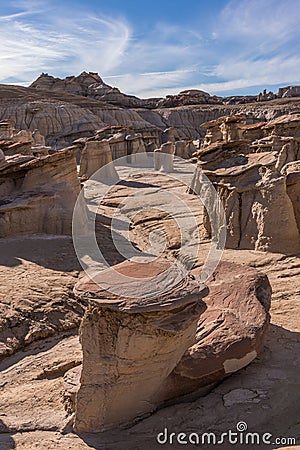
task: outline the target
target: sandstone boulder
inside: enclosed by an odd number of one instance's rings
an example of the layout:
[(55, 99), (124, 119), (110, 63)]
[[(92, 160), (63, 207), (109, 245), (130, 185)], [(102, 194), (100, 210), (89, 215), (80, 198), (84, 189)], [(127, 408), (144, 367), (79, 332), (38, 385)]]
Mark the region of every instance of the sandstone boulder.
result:
[[(129, 292), (123, 290), (125, 297), (114, 294), (104, 288), (109, 282), (112, 286), (120, 282), (116, 274), (105, 276), (100, 274), (93, 280), (83, 278), (75, 287), (75, 294), (80, 298), (87, 299), (89, 305), (81, 325), (80, 336), (83, 352), (83, 363), (79, 389), (76, 398), (74, 428), (80, 432), (94, 432), (128, 423), (137, 418), (154, 410), (161, 401), (155, 396), (164, 379), (168, 377), (186, 350), (193, 342), (199, 317), (205, 308), (202, 298), (207, 294), (206, 288), (186, 276), (182, 279), (180, 268), (166, 261), (151, 261), (142, 263), (124, 262), (114, 268), (119, 276), (121, 274), (134, 279)], [(140, 287), (146, 277), (150, 285), (151, 295), (137, 298), (133, 294), (140, 295)], [(159, 288), (163, 292), (158, 294), (156, 287), (158, 277), (160, 281)]]
[[(208, 308), (203, 311), (203, 303), (200, 299), (206, 292), (194, 281), (185, 279), (184, 286), (174, 285), (171, 291), (161, 297), (134, 299), (117, 296), (97, 285), (97, 281), (107, 288), (115, 283), (114, 278), (99, 276), (93, 281), (84, 278), (75, 286), (75, 294), (82, 301), (88, 301), (89, 305), (81, 326), (81, 341), (83, 349), (83, 366), (70, 370), (65, 377), (65, 403), (69, 415), (75, 410), (75, 428), (79, 431), (97, 431), (126, 424), (159, 406), (187, 400), (206, 393), (218, 382), (251, 363), (262, 350), (264, 338), (269, 322), (271, 288), (267, 277), (251, 268), (225, 262), (220, 264), (208, 281), (209, 295), (203, 299)], [(151, 276), (166, 268), (167, 262), (144, 265), (126, 262), (114, 267), (122, 274), (137, 277)], [(191, 344), (181, 356), (182, 350), (189, 340)], [(195, 315), (199, 314), (196, 331), (194, 325)], [(198, 307), (192, 298), (198, 292)], [(196, 280), (199, 275), (199, 269), (192, 271)]]
[[(166, 400), (177, 399), (181, 395), (187, 395), (193, 392), (198, 393), (205, 387), (210, 386), (244, 367), (253, 361), (262, 350), (264, 337), (267, 330), (270, 318), (269, 313), (271, 294), (271, 287), (266, 275), (258, 272), (254, 269), (247, 267), (225, 262), (221, 262), (216, 270), (207, 283), (209, 294), (204, 300), (207, 306), (206, 310), (200, 317), (194, 343), (185, 353), (179, 363), (170, 375), (164, 382), (158, 395)], [(197, 279), (197, 269), (193, 272)]]

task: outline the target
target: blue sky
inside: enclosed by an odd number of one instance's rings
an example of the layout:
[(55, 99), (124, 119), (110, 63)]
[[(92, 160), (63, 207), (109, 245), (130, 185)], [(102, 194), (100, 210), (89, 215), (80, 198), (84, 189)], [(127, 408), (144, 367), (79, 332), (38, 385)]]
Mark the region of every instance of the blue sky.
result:
[(60, 0), (17, 0), (0, 3), (0, 83), (22, 84), (27, 85), (42, 72), (61, 77), (79, 74), (82, 70), (98, 72), (105, 82), (118, 87), (124, 92), (144, 97), (159, 96), (177, 93), (183, 89), (197, 88), (214, 94), (225, 95), (246, 93), (255, 94), (264, 88), (276, 91), (278, 87), (290, 84), (300, 84), (300, 0), (294, 0), (153, 0), (144, 2), (135, 0), (88, 0), (82, 1)]

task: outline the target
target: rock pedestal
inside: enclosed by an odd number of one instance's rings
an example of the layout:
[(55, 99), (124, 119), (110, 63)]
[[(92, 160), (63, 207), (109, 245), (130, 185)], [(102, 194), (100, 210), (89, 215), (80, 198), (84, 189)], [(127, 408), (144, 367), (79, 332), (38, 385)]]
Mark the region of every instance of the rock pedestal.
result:
[[(188, 276), (175, 284), (164, 294), (138, 299), (113, 295), (85, 277), (75, 287), (75, 294), (82, 300), (87, 300), (89, 305), (81, 326), (81, 340), (83, 351), (83, 365), (69, 371), (65, 377), (65, 405), (69, 414), (75, 411), (75, 429), (79, 432), (91, 432), (124, 425), (152, 411), (157, 407), (192, 399), (206, 393), (221, 380), (251, 363), (262, 350), (265, 333), (268, 329), (271, 288), (267, 276), (248, 267), (222, 261), (207, 282), (209, 292), (202, 303), (201, 299), (207, 292)], [(113, 267), (121, 273), (139, 278), (146, 275), (151, 277), (168, 267), (168, 262), (141, 264), (126, 262)], [(116, 285), (115, 275), (102, 276), (101, 283), (107, 287)], [(174, 267), (168, 275), (176, 279), (179, 271)], [(198, 268), (193, 271), (196, 280), (200, 276)], [(133, 288), (125, 289), (132, 294), (136, 288), (133, 280)], [(165, 282), (169, 284), (171, 278), (166, 275)], [(153, 282), (153, 291), (158, 286)]]
[[(193, 343), (200, 315), (204, 312), (205, 306), (201, 299), (207, 294), (207, 289), (187, 276), (170, 285), (170, 280), (176, 280), (181, 270), (177, 266), (173, 266), (167, 261), (157, 261), (145, 263), (134, 263), (126, 261), (113, 268), (128, 277), (153, 279), (153, 296), (139, 298), (118, 296), (102, 288), (101, 284), (110, 280), (111, 285), (118, 283), (113, 274), (106, 279), (100, 274), (93, 280), (84, 277), (75, 287), (75, 294), (81, 298), (88, 299), (88, 308), (81, 324), (80, 335), (83, 352), (83, 363), (80, 384), (75, 404), (75, 429), (79, 432), (95, 432), (126, 424), (154, 410), (160, 402), (156, 395), (162, 384), (178, 363), (189, 346)], [(158, 276), (168, 270), (168, 276), (164, 278), (166, 292), (155, 296), (155, 284)], [(163, 289), (160, 281), (159, 290)]]

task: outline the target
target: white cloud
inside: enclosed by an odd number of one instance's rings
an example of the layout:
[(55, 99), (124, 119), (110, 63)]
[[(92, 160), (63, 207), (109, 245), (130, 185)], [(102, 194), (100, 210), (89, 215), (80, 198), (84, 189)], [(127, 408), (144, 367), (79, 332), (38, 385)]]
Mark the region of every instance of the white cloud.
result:
[(298, 0), (288, 0), (281, 2), (274, 0), (257, 0), (243, 1), (231, 0), (221, 14), (217, 25), (216, 38), (221, 44), (221, 50), (219, 54), (219, 62), (212, 71), (212, 76), (221, 81), (207, 85), (211, 91), (217, 92), (244, 87), (282, 84), (300, 81), (300, 59), (299, 55), (300, 45), (300, 35), (298, 21), (300, 6)]
[[(0, 16), (0, 39), (1, 43), (0, 54), (0, 82), (12, 77), (21, 81), (35, 78), (42, 71), (50, 72), (54, 74), (64, 74), (77, 73), (84, 70), (96, 70), (101, 68), (103, 75), (120, 64), (129, 41), (131, 32), (130, 28), (124, 20), (86, 15), (69, 18), (70, 14), (58, 14), (56, 10), (49, 16), (49, 6), (44, 2), (45, 10), (40, 9), (41, 3), (33, 2), (40, 7), (34, 14), (27, 9), (10, 15)], [(23, 4), (29, 6), (28, 2), (17, 2)]]
[(139, 32), (122, 17), (106, 17), (76, 10), (71, 13), (54, 0), (16, 0), (10, 3), (15, 9), (10, 8), (11, 14), (0, 15), (0, 83), (12, 79), (20, 83), (32, 80), (43, 71), (58, 76), (77, 74), (83, 70), (96, 71), (110, 84), (115, 85), (125, 92), (145, 97), (166, 95), (186, 89), (198, 88), (214, 94), (244, 88), (245, 94), (248, 87), (281, 84), (300, 82), (300, 33), (298, 22), (300, 7), (299, 0), (286, 0), (282, 2), (275, 0), (230, 0), (213, 22), (207, 22), (204, 30), (195, 24), (191, 27), (160, 21)]
[[(183, 70), (160, 72), (153, 72), (133, 74), (129, 73), (117, 76), (111, 76), (105, 77), (105, 81), (111, 85), (115, 85), (124, 92), (131, 93), (143, 97), (158, 97), (172, 93), (178, 93), (178, 86), (180, 86), (186, 82), (186, 78), (193, 73), (193, 69), (185, 69)], [(172, 89), (173, 85), (176, 88)]]

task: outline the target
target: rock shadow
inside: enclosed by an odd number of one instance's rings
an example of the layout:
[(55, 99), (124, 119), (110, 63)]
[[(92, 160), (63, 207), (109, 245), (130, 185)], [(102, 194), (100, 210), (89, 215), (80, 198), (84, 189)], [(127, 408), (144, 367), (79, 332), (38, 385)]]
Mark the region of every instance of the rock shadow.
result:
[(15, 449), (16, 447), (16, 443), (12, 437), (10, 433), (9, 429), (4, 422), (0, 419), (0, 450), (8, 450)]

